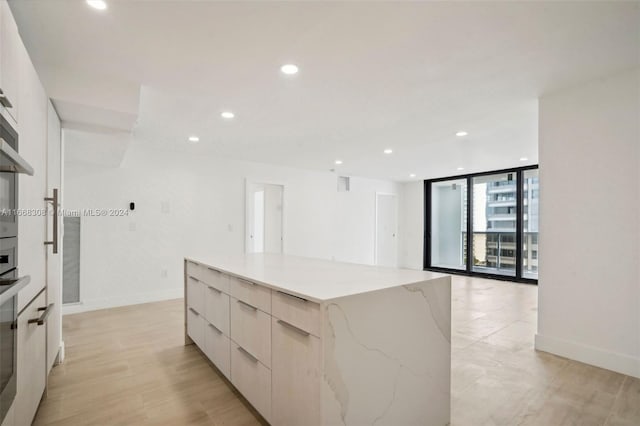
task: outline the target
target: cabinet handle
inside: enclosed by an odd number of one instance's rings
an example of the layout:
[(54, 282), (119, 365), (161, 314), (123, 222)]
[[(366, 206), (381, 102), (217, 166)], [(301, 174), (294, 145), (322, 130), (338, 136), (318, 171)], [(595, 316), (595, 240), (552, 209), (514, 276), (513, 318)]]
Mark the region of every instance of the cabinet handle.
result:
[(287, 322), (282, 320), (278, 320), (277, 322), (282, 325), (298, 333), (303, 335), (303, 336), (307, 337), (311, 334)]
[(238, 278), (238, 279), (240, 282), (254, 286), (256, 285), (255, 283), (247, 280), (246, 279)]
[(52, 197), (45, 197), (44, 200), (52, 203), (53, 213), (52, 223), (53, 237), (52, 241), (45, 241), (44, 244), (47, 245), (52, 245), (53, 249), (53, 255), (58, 253), (59, 238), (58, 237), (58, 216), (59, 200), (58, 189), (54, 187)]
[(190, 276), (188, 277), (194, 281), (199, 282), (200, 282), (200, 280), (192, 276)]
[(5, 107), (8, 108), (13, 108), (13, 106), (12, 104), (6, 96), (2, 95), (1, 97), (0, 95), (0, 104)]
[(195, 262), (190, 260), (186, 261), (192, 265), (197, 266), (199, 265)]
[(257, 311), (257, 308), (247, 303), (240, 300), (237, 300), (237, 302), (241, 305), (254, 311)]
[(219, 294), (223, 293), (221, 291), (221, 290), (218, 289), (214, 287), (210, 286), (208, 286), (209, 289), (214, 291)]
[(308, 300), (301, 297), (286, 293), (287, 292), (280, 291), (278, 290), (277, 292), (285, 296), (287, 296), (291, 298), (293, 298), (302, 302), (308, 302)]
[(189, 310), (197, 316), (201, 315), (194, 309), (190, 307), (189, 306)]
[(54, 304), (52, 303), (45, 307), (39, 308), (38, 307), (38, 311), (42, 312), (41, 316), (39, 318), (31, 319), (28, 320), (28, 324), (37, 324), (38, 326), (43, 325), (46, 321), (46, 320), (54, 306)]
[(210, 267), (207, 267), (207, 269), (213, 272), (220, 273), (222, 272), (218, 270)]
[(209, 323), (209, 327), (213, 328), (218, 334), (223, 334), (223, 332), (215, 326), (213, 324)]
[(250, 353), (240, 346), (237, 346), (238, 350), (250, 359), (252, 362), (257, 363), (258, 361), (258, 359)]

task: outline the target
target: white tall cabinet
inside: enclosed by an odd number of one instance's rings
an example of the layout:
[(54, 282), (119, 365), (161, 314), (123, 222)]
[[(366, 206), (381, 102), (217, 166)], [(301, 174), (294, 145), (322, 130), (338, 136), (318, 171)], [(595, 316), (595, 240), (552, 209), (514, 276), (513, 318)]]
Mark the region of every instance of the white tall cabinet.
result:
[[(59, 306), (42, 324), (28, 321), (40, 318), (45, 308), (51, 304), (59, 303), (57, 296), (58, 288), (48, 289), (48, 266), (61, 262), (61, 256), (51, 253), (51, 248), (44, 245), (44, 239), (51, 239), (51, 216), (22, 216), (18, 222), (18, 263), (19, 275), (31, 275), (30, 284), (18, 293), (17, 382), (16, 396), (8, 413), (1, 421), (2, 426), (24, 426), (32, 423), (45, 390), (48, 373), (57, 355), (61, 342)], [(33, 176), (19, 175), (19, 209), (42, 209), (46, 207), (44, 198), (49, 196), (47, 187), (49, 176), (61, 176), (62, 161), (50, 161), (48, 147), (50, 142), (59, 146), (60, 121), (55, 111), (50, 105), (46, 92), (23, 44), (10, 8), (6, 0), (0, 0), (0, 104), (0, 113), (17, 130), (19, 137), (19, 154), (31, 164), (35, 171)]]
[(196, 256), (185, 258), (185, 316), (186, 344), (194, 343), (244, 397), (269, 423), (278, 426), (365, 424), (392, 425), (407, 424), (444, 425), (449, 423), (450, 378), (450, 277), (432, 273), (348, 264), (274, 254), (250, 254), (241, 256), (222, 257)]

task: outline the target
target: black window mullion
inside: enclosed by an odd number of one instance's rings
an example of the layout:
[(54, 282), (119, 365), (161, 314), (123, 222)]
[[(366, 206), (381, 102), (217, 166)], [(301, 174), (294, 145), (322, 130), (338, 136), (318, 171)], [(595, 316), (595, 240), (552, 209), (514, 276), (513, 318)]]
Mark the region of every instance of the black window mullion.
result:
[(472, 248), (473, 236), (472, 238), (473, 226), (473, 214), (472, 216), (473, 208), (473, 186), (472, 188), (473, 181), (473, 177), (467, 177), (467, 230), (466, 253), (467, 253), (466, 260), (466, 271), (471, 272), (472, 267), (473, 263), (472, 261), (473, 257)]
[(431, 226), (432, 228), (431, 219), (432, 214), (431, 211), (431, 189), (432, 183), (425, 180), (424, 183), (424, 192), (425, 196), (424, 205), (424, 215), (425, 219), (424, 224), (424, 238), (423, 263), (424, 267), (431, 267)]
[(517, 178), (516, 203), (516, 275), (515, 273), (516, 279), (522, 279), (522, 266), (523, 220), (523, 189), (524, 185), (523, 176), (523, 171), (519, 170), (516, 174)]

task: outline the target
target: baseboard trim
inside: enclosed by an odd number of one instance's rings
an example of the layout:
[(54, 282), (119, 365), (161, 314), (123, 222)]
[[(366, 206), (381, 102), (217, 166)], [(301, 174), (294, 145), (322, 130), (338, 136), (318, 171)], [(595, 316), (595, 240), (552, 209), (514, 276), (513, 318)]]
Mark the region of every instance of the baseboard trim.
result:
[(85, 312), (118, 307), (147, 303), (180, 298), (184, 297), (184, 291), (182, 287), (178, 289), (174, 289), (151, 292), (125, 295), (117, 297), (105, 299), (84, 300), (79, 303), (76, 303), (62, 306), (62, 316), (66, 315)]
[(536, 334), (535, 339), (535, 349), (551, 353), (581, 362), (631, 376), (640, 378), (640, 358), (608, 351), (576, 342), (566, 340), (540, 334)]

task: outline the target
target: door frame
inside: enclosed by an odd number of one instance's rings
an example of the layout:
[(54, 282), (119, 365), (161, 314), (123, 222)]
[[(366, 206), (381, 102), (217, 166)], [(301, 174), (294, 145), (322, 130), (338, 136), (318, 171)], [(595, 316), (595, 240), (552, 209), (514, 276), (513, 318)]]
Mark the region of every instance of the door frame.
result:
[(397, 243), (399, 239), (398, 238), (399, 221), (398, 218), (398, 194), (391, 192), (380, 192), (376, 191), (375, 194), (374, 224), (374, 265), (378, 266), (378, 249), (377, 245), (378, 241), (378, 215), (379, 217), (378, 209), (379, 211), (378, 201), (380, 196), (394, 196), (396, 203), (395, 202), (396, 211), (396, 222), (395, 226), (396, 230), (396, 268), (398, 263), (398, 247)]
[(251, 185), (257, 184), (282, 186), (282, 221), (281, 225), (282, 233), (281, 237), (282, 239), (282, 253), (285, 254), (286, 230), (285, 226), (286, 222), (286, 196), (287, 192), (286, 190), (287, 186), (284, 182), (275, 180), (250, 177), (245, 177), (245, 191), (244, 214), (245, 218), (244, 225), (244, 254), (253, 253), (250, 249), (251, 245), (249, 235), (249, 231), (251, 228), (251, 219), (248, 213), (248, 207), (253, 200), (251, 198), (250, 189)]

